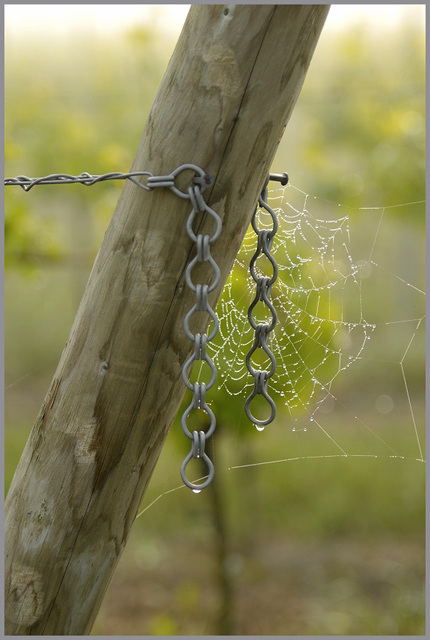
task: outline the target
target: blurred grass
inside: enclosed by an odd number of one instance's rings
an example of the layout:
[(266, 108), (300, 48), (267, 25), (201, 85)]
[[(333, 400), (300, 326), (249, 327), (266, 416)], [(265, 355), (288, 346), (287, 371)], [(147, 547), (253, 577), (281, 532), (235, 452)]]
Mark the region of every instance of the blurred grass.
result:
[[(232, 519), (231, 525), (238, 538), (251, 534), (258, 537), (259, 531), (272, 531), (306, 540), (321, 539), (327, 536), (373, 534), (422, 534), (424, 525), (424, 491), (425, 465), (412, 457), (408, 459), (392, 458), (385, 456), (355, 457), (353, 452), (358, 450), (356, 429), (345, 427), (347, 420), (344, 416), (332, 417), (332, 422), (337, 422), (337, 432), (351, 431), (343, 440), (345, 450), (352, 454), (348, 457), (333, 457), (333, 449), (324, 457), (316, 459), (309, 456), (321, 454), (320, 436), (315, 427), (302, 434), (300, 446), (302, 457), (294, 458), (300, 455), (289, 424), (282, 418), (270, 430), (242, 442), (239, 450), (238, 439), (230, 434), (218, 434), (214, 454), (214, 458)], [(137, 520), (136, 526), (144, 528), (146, 533), (162, 534), (166, 518), (173, 519), (178, 504), (178, 514), (187, 503), (200, 511), (204, 498), (203, 494), (195, 501), (186, 489), (180, 489), (163, 497)], [(143, 508), (165, 491), (181, 484), (178, 470), (182, 457), (172, 432), (168, 439), (143, 504)], [(389, 431), (396, 430), (398, 446), (405, 452), (410, 448), (410, 434), (402, 420), (392, 416)], [(291, 461), (276, 463), (272, 461), (291, 457)], [(198, 539), (199, 531), (193, 527), (194, 534)], [(241, 463), (252, 466), (237, 468)], [(267, 461), (271, 464), (258, 464)]]
[[(288, 430), (289, 425), (279, 421), (272, 429), (247, 442), (245, 450), (238, 453), (237, 441), (230, 433), (217, 440), (215, 462), (228, 524), (228, 545), (227, 566), (233, 585), (232, 606), (236, 623), (236, 633), (245, 634), (411, 635), (424, 633), (425, 465), (416, 461), (387, 458), (346, 458), (302, 459), (286, 463), (228, 470), (240, 454), (246, 461), (279, 459), (285, 440), (280, 432)], [(155, 503), (138, 518), (93, 630), (94, 634), (119, 632), (162, 635), (166, 633), (195, 635), (216, 633), (219, 597), (216, 587), (215, 539), (210, 501), (204, 491), (197, 497), (181, 485), (178, 470), (182, 458), (170, 435), (142, 507)], [(403, 424), (392, 422), (392, 428), (398, 430), (407, 450), (409, 443)], [(129, 612), (129, 627), (123, 620), (124, 611)], [(306, 439), (313, 441), (313, 432), (306, 432)]]

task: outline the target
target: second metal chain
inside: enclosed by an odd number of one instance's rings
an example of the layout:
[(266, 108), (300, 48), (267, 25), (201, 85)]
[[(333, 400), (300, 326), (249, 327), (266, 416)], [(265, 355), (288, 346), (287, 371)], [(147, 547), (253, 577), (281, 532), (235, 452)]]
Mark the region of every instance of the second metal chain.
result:
[[(258, 206), (256, 208), (252, 220), (252, 226), (257, 236), (257, 248), (250, 262), (250, 273), (256, 284), (256, 295), (248, 310), (248, 319), (255, 333), (254, 342), (246, 357), (246, 365), (248, 370), (254, 378), (254, 388), (245, 403), (245, 412), (248, 418), (255, 424), (257, 429), (262, 430), (264, 426), (272, 422), (276, 414), (276, 406), (273, 400), (269, 395), (267, 390), (269, 378), (273, 375), (276, 369), (276, 362), (275, 357), (269, 347), (269, 337), (277, 322), (277, 312), (270, 299), (271, 288), (278, 275), (278, 268), (274, 257), (271, 252), (274, 237), (278, 228), (277, 216), (268, 204), (268, 183), (272, 180), (280, 182), (285, 186), (288, 181), (288, 174), (269, 174), (267, 178), (259, 199), (258, 205), (270, 214), (272, 221), (272, 229), (259, 229), (257, 225), (257, 216)], [(258, 395), (263, 395), (270, 407), (270, 416), (265, 419), (257, 419), (251, 411), (250, 405), (253, 398)], [(255, 267), (258, 256), (265, 254), (271, 265), (273, 273), (271, 277), (258, 276)], [(270, 362), (270, 370), (255, 369), (251, 362), (251, 358), (257, 349), (262, 349)], [(261, 301), (266, 305), (271, 315), (271, 321), (264, 323), (256, 323), (253, 314), (254, 307)]]

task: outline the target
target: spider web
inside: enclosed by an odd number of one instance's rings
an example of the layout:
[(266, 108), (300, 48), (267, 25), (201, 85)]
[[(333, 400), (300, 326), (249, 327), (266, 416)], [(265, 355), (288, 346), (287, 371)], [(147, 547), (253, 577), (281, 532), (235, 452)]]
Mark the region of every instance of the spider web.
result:
[[(272, 290), (272, 298), (278, 314), (278, 323), (272, 338), (271, 347), (277, 359), (278, 367), (270, 382), (272, 394), (283, 402), (293, 418), (296, 409), (304, 409), (313, 417), (321, 400), (315, 401), (320, 395), (327, 396), (336, 377), (360, 357), (375, 327), (362, 316), (360, 267), (354, 263), (349, 248), (349, 232), (348, 217), (313, 217), (307, 209), (307, 197), (305, 193), (303, 205), (300, 209), (290, 200), (284, 203), (282, 194), (271, 199), (281, 224), (272, 251), (278, 265), (279, 277)], [(245, 236), (244, 242), (219, 304), (220, 328), (219, 340), (214, 349), (213, 357), (219, 368), (223, 370), (221, 387), (231, 394), (247, 394), (252, 390), (253, 382), (246, 369), (244, 356), (252, 346), (254, 335), (247, 318), (248, 303), (255, 296), (255, 285), (248, 276), (249, 262), (255, 250), (255, 234), (251, 228)], [(264, 210), (258, 211), (260, 228), (269, 228)], [(356, 309), (348, 309), (348, 294), (354, 296), (358, 303)], [(245, 292), (238, 299), (236, 290), (243, 287), (245, 282)], [(268, 274), (257, 264), (257, 271), (260, 277)]]
[[(409, 383), (408, 374), (415, 380), (424, 342), (425, 292), (421, 284), (414, 284), (398, 273), (409, 264), (412, 240), (399, 235), (396, 252), (388, 250), (399, 225), (398, 213), (414, 215), (423, 211), (423, 202), (387, 207), (352, 209), (312, 196), (290, 184), (271, 192), (270, 204), (278, 215), (279, 229), (271, 251), (278, 264), (279, 274), (270, 295), (278, 314), (278, 323), (270, 338), (270, 347), (276, 357), (277, 370), (269, 382), (269, 393), (278, 406), (279, 419), (290, 424), (292, 432), (306, 432), (312, 426), (319, 430), (325, 441), (320, 443), (322, 456), (351, 455), (406, 457), (395, 447), (395, 440), (383, 424), (396, 411), (406, 412), (404, 423), (411, 433), (410, 456), (423, 462), (423, 437), (414, 408), (416, 384)], [(219, 392), (245, 399), (253, 390), (253, 379), (245, 367), (245, 357), (253, 343), (254, 335), (248, 321), (248, 308), (255, 295), (255, 284), (249, 274), (249, 263), (256, 246), (256, 235), (250, 227), (218, 305), (220, 329), (217, 339), (210, 344), (213, 359), (220, 372)], [(357, 427), (360, 434), (358, 446), (351, 453), (350, 438), (344, 446), (342, 431), (332, 425), (336, 411), (349, 426)], [(258, 258), (257, 263), (258, 276), (271, 275), (267, 258)], [(272, 223), (266, 212), (258, 209), (259, 228), (270, 228)], [(258, 322), (268, 321), (262, 302)], [(417, 281), (421, 278), (419, 267), (415, 266)]]

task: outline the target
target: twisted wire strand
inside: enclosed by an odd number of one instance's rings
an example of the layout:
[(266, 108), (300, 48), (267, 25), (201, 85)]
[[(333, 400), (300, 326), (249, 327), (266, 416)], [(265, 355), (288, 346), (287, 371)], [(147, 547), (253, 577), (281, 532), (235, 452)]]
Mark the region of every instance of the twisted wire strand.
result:
[(37, 185), (72, 184), (78, 183), (87, 186), (91, 186), (102, 181), (128, 179), (141, 188), (148, 191), (154, 190), (150, 187), (135, 179), (142, 176), (153, 177), (153, 173), (146, 171), (135, 171), (126, 173), (116, 172), (112, 172), (99, 175), (94, 175), (84, 172), (77, 176), (61, 173), (48, 175), (43, 177), (31, 178), (23, 175), (11, 178), (5, 178), (4, 181), (5, 186), (11, 186), (15, 185), (21, 187), (24, 191), (28, 191)]

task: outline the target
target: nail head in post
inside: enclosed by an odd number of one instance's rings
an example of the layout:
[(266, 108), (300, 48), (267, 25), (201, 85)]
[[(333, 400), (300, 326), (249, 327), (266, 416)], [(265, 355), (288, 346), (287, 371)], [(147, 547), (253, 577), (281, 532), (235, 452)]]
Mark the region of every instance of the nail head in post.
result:
[(202, 176), (196, 176), (193, 180), (194, 184), (195, 184), (199, 185), (202, 189), (202, 191), (206, 189), (211, 187), (214, 183), (214, 179), (210, 174), (206, 173)]
[(288, 182), (289, 178), (288, 174), (285, 172), (281, 174), (270, 174), (269, 176), (269, 180), (272, 181), (276, 181), (281, 183), (281, 185), (285, 186)]

